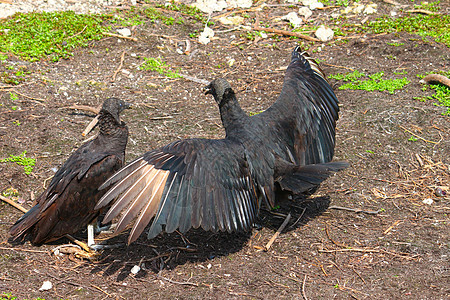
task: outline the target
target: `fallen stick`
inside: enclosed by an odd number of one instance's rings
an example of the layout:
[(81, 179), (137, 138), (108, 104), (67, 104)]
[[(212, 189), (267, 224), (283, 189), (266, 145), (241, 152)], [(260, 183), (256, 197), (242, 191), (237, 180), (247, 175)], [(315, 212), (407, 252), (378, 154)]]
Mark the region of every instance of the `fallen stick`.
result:
[(1, 195), (0, 194), (0, 199), (14, 207), (25, 213), (28, 211), (28, 210), (19, 204), (8, 198)]
[(329, 209), (343, 210), (348, 211), (354, 212), (357, 213), (363, 213), (375, 215), (383, 211), (383, 210), (372, 211), (368, 211), (357, 208), (351, 208), (336, 206), (330, 206)]
[(305, 292), (305, 284), (306, 282), (307, 276), (305, 273), (304, 279), (302, 285), (302, 295), (304, 299), (304, 300), (308, 300), (308, 299)]
[(206, 80), (197, 78), (192, 76), (187, 75), (179, 74), (181, 77), (187, 80), (195, 82), (201, 84), (208, 85), (210, 82)]
[(4, 247), (0, 247), (0, 250), (4, 250), (19, 251), (35, 253), (48, 253), (49, 251), (36, 250), (28, 249), (14, 248)]
[(438, 74), (430, 74), (426, 76), (421, 80), (420, 79), (420, 83), (429, 83), (427, 84), (433, 83), (431, 84), (439, 83), (448, 87), (450, 87), (450, 79), (442, 75)]
[(258, 31), (264, 31), (279, 34), (288, 36), (292, 36), (304, 39), (306, 40), (320, 42), (320, 40), (316, 38), (306, 35), (301, 34), (296, 32), (292, 32), (284, 30), (280, 30), (272, 28), (264, 28), (259, 26), (259, 17), (257, 13), (256, 16), (255, 22), (253, 26), (253, 30)]
[(120, 62), (120, 63), (118, 67), (114, 73), (112, 78), (111, 82), (114, 82), (118, 73), (120, 70), (122, 68), (125, 54), (125, 51), (123, 51), (121, 55)]
[(299, 38), (311, 41), (320, 42), (320, 40), (316, 38), (306, 35), (301, 34), (297, 32), (293, 32), (271, 28), (260, 27), (256, 25), (254, 25), (253, 28), (253, 30), (258, 31), (263, 31), (271, 33), (275, 33), (281, 35), (298, 37)]
[(287, 225), (291, 217), (291, 214), (289, 213), (282, 224), (281, 225), (278, 229), (277, 231), (272, 237), (269, 241), (264, 248), (264, 251), (268, 251), (273, 243), (274, 243), (275, 239), (277, 238)]
[(86, 136), (96, 125), (98, 122), (99, 118), (98, 114), (88, 125), (82, 133), (82, 136)]
[(102, 32), (103, 35), (107, 35), (108, 36), (120, 38), (127, 39), (135, 41), (139, 41), (138, 40), (137, 38), (124, 36), (117, 34), (106, 32)]
[(425, 142), (434, 144), (438, 144), (441, 142), (439, 141), (437, 142), (428, 140), (412, 132), (401, 125), (398, 126), (415, 137), (424, 141)]
[(396, 221), (389, 227), (383, 232), (383, 235), (385, 235), (390, 232), (393, 228), (399, 224), (402, 220), (398, 220)]
[[(83, 105), (79, 105), (75, 104), (71, 106), (68, 108), (75, 109), (76, 109), (88, 111), (97, 114), (100, 112), (102, 106), (101, 105), (96, 108), (89, 106)], [(82, 136), (86, 136), (96, 125), (98, 122), (98, 114), (88, 125), (84, 130), (82, 133)]]
[(16, 92), (18, 91), (14, 89), (13, 91), (17, 94), (26, 98), (33, 100), (38, 101), (38, 103), (42, 104), (42, 102), (46, 102), (46, 100), (44, 99), (36, 98), (25, 95), (19, 92)]
[(433, 12), (428, 10), (422, 9), (412, 9), (410, 10), (406, 10), (406, 12), (411, 13), (417, 13), (429, 15), (439, 15), (439, 13)]
[(89, 106), (85, 105), (81, 105), (75, 104), (71, 106), (68, 107), (71, 109), (75, 109), (88, 111), (93, 113), (98, 114), (101, 108), (101, 106), (100, 106), (96, 108)]

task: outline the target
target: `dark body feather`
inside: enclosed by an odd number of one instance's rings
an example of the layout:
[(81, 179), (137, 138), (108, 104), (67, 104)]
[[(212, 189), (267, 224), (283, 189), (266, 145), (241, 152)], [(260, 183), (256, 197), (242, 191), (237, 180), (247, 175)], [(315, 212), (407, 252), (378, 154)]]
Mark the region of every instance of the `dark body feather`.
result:
[(122, 230), (135, 219), (129, 238), (129, 244), (138, 237), (153, 218), (148, 235), (150, 239), (163, 231), (172, 232), (178, 229), (183, 233), (192, 227), (215, 231), (225, 231), (248, 230), (254, 222), (263, 201), (270, 206), (275, 204), (275, 190), (277, 186), (294, 193), (302, 193), (316, 187), (332, 173), (346, 167), (346, 163), (330, 162), (334, 153), (336, 121), (338, 117), (338, 101), (317, 64), (297, 47), (292, 53), (292, 57), (279, 98), (270, 108), (260, 114), (250, 117), (240, 108), (233, 90), (225, 79), (216, 79), (207, 87), (219, 106), (222, 122), (226, 132), (226, 138), (217, 140), (201, 139), (181, 140), (149, 152), (127, 165), (106, 182), (101, 188), (116, 183), (101, 199), (96, 208), (110, 204), (117, 196), (121, 195), (112, 205), (105, 217), (104, 223), (121, 214), (117, 230)]
[(96, 218), (101, 211), (94, 207), (105, 191), (98, 191), (98, 187), (117, 170), (121, 168), (124, 162), (125, 150), (128, 138), (128, 128), (119, 118), (119, 113), (130, 105), (116, 98), (108, 98), (104, 103), (99, 115), (99, 122), (100, 132), (96, 138), (84, 144), (72, 154), (54, 176), (49, 186), (36, 200), (36, 205), (32, 208), (13, 225), (9, 232), (16, 242), (30, 237), (31, 242), (38, 245), (56, 240), (67, 234), (73, 234), (83, 228)]

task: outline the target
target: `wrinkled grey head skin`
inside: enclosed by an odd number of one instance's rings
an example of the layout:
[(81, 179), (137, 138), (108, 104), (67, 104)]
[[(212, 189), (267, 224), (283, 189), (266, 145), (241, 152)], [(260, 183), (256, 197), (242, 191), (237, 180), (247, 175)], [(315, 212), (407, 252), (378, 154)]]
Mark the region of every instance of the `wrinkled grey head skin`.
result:
[(102, 110), (107, 112), (110, 113), (119, 124), (121, 123), (120, 118), (119, 116), (122, 111), (131, 107), (131, 105), (118, 98), (110, 97), (112, 98), (107, 98), (104, 102), (102, 108)]
[(214, 98), (218, 105), (220, 105), (224, 96), (226, 89), (231, 89), (230, 85), (225, 79), (221, 78), (216, 78), (218, 79), (213, 80), (209, 85), (205, 87), (206, 92), (205, 95), (209, 94), (213, 95)]

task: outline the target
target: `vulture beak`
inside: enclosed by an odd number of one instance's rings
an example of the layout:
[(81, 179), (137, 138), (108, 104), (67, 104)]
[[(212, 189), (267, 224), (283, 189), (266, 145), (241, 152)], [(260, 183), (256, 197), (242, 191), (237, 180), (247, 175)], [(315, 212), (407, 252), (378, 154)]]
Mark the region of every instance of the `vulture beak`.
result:
[(212, 94), (212, 85), (210, 82), (210, 84), (202, 88), (202, 91), (206, 94), (204, 95)]
[(132, 109), (133, 107), (131, 103), (125, 102), (124, 103), (124, 109)]

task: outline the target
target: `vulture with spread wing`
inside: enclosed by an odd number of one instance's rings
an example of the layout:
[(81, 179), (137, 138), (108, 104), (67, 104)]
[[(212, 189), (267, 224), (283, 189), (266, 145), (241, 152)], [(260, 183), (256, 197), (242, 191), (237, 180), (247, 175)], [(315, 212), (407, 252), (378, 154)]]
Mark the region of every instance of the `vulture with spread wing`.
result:
[(9, 230), (13, 241), (20, 241), (26, 238), (30, 239), (32, 243), (38, 245), (56, 240), (67, 234), (73, 234), (83, 228), (96, 218), (100, 213), (99, 209), (94, 208), (101, 197), (106, 191), (98, 191), (99, 186), (123, 166), (126, 146), (128, 138), (128, 129), (124, 122), (120, 121), (119, 114), (130, 105), (117, 98), (108, 98), (104, 102), (99, 114), (99, 123), (100, 131), (96, 138), (84, 144), (73, 153), (56, 173), (49, 186), (36, 200), (36, 205), (20, 218)]
[(163, 231), (170, 233), (176, 230), (185, 232), (192, 227), (215, 231), (233, 231), (250, 229), (258, 214), (262, 201), (273, 207), (275, 203), (275, 190), (279, 188), (298, 194), (315, 188), (332, 173), (346, 167), (346, 162), (332, 162), (335, 143), (335, 128), (338, 117), (338, 100), (317, 63), (297, 46), (292, 53), (292, 58), (286, 73), (283, 87), (277, 101), (267, 110), (254, 116), (247, 115), (241, 108), (229, 83), (223, 79), (216, 79), (207, 86), (207, 94), (212, 94), (219, 107), (222, 121), (226, 134), (225, 139), (192, 139), (180, 140), (146, 153), (123, 168), (103, 184), (101, 189), (114, 185), (100, 200), (95, 209), (112, 204), (103, 221), (108, 222), (120, 215), (116, 231), (124, 230), (129, 224), (133, 224), (127, 243), (135, 241), (151, 221), (148, 237), (153, 238)]

